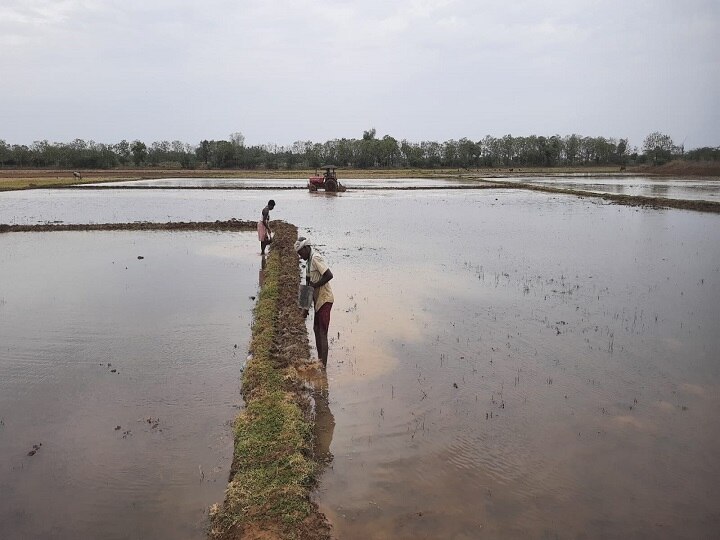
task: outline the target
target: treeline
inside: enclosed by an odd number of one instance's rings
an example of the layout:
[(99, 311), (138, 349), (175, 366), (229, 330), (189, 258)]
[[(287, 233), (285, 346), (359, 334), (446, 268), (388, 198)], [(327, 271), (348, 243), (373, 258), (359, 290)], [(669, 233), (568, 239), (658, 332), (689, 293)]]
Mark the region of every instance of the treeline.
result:
[(466, 138), (442, 142), (398, 140), (389, 135), (377, 138), (375, 129), (370, 129), (359, 139), (336, 139), (321, 143), (298, 141), (289, 146), (267, 145), (246, 146), (243, 134), (235, 133), (226, 140), (204, 140), (195, 146), (179, 141), (159, 141), (148, 145), (138, 140), (107, 144), (77, 139), (69, 143), (51, 143), (46, 140), (27, 145), (11, 145), (0, 139), (0, 167), (22, 168), (109, 169), (119, 167), (142, 167), (224, 169), (287, 169), (316, 168), (328, 163), (347, 168), (450, 168), (604, 166), (650, 163), (659, 165), (679, 157), (691, 160), (720, 160), (720, 148), (701, 148), (686, 152), (682, 146), (676, 146), (669, 136), (656, 132), (647, 136), (641, 150), (628, 146), (628, 139), (567, 135), (513, 137), (509, 135), (498, 137), (487, 136), (477, 142)]

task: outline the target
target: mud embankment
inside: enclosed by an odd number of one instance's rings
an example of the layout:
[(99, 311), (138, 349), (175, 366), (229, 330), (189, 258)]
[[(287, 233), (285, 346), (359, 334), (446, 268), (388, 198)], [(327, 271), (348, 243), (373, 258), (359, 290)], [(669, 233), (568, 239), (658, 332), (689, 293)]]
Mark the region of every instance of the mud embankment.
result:
[(203, 222), (168, 222), (164, 223), (144, 222), (118, 223), (90, 224), (74, 224), (54, 223), (23, 225), (0, 224), (0, 233), (19, 232), (42, 232), (65, 231), (118, 231), (122, 230), (135, 231), (153, 230), (168, 231), (201, 231), (205, 230), (224, 231), (245, 231), (257, 229), (257, 222), (235, 220), (231, 219), (225, 221)]
[(605, 193), (530, 184), (514, 182), (503, 182), (493, 178), (493, 187), (497, 187), (535, 191), (558, 194), (562, 194), (603, 199), (616, 204), (654, 208), (658, 209), (669, 208), (716, 213), (720, 213), (720, 202), (701, 200), (672, 199), (668, 198)]
[(644, 174), (662, 176), (684, 176), (707, 177), (720, 177), (720, 161), (697, 161), (675, 160), (662, 165), (643, 165), (629, 168), (628, 171), (638, 174)]
[(298, 259), (292, 245), (298, 236), (296, 227), (282, 222), (273, 223), (274, 241), (264, 271), (264, 278), (255, 309), (249, 358), (243, 374), (242, 389), (246, 406), (235, 422), (234, 431), (235, 445), (229, 483), (224, 503), (214, 506), (211, 512), (210, 539), (266, 539), (281, 538), (330, 539), (330, 528), (324, 516), (310, 498), (321, 465), (313, 454), (313, 422), (310, 395), (311, 379), (321, 385), (324, 378), (317, 363), (311, 363), (306, 326), (297, 302), (299, 280)]

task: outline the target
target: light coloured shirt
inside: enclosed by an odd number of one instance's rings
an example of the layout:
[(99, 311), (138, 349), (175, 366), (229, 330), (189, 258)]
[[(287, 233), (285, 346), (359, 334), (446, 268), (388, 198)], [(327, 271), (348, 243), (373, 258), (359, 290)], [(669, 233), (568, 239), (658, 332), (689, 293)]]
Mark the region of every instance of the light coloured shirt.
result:
[[(322, 276), (329, 268), (321, 255), (312, 250), (307, 266), (307, 274), (310, 278), (310, 283), (315, 283), (320, 280)], [(330, 281), (322, 286), (314, 289), (314, 299), (315, 311), (317, 311), (326, 303), (334, 303), (334, 297), (330, 285)]]

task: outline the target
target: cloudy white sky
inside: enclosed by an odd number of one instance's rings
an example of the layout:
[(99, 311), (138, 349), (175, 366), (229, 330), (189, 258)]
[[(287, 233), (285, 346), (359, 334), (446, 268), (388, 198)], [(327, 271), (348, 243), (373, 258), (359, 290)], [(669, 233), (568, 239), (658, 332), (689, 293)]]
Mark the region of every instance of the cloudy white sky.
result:
[(720, 145), (720, 3), (716, 0), (557, 0), (553, 1), (417, 0), (123, 0), (1, 0), (0, 11), (0, 139), (20, 145), (43, 139), (64, 143), (76, 138), (112, 143), (122, 140), (180, 140), (194, 144), (203, 139), (227, 139), (230, 133), (241, 131), (249, 144), (362, 137), (362, 131), (374, 126), (379, 134), (412, 140), (480, 139), (484, 136), (572, 134), (628, 138), (637, 146), (649, 132), (660, 130), (688, 148)]

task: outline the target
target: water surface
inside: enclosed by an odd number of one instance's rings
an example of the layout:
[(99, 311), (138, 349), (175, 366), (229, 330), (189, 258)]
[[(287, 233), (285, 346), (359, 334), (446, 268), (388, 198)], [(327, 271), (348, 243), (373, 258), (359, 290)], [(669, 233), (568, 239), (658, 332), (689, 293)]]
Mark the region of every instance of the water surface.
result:
[(278, 202), (271, 218), (289, 220), (315, 241), (333, 270), (335, 301), (330, 329), (329, 408), (323, 412), (324, 441), (333, 457), (321, 479), (317, 499), (341, 538), (565, 538), (588, 537), (678, 538), (712, 537), (719, 528), (720, 456), (720, 364), (717, 353), (720, 348), (720, 216), (687, 211), (632, 208), (568, 196), (505, 189), (438, 191), (353, 191), (332, 195), (292, 191), (41, 191), (0, 194), (0, 222), (79, 222), (256, 219), (269, 197)]
[[(336, 278), (330, 359), (331, 409), (334, 415), (333, 465), (322, 478), (318, 499), (342, 538), (457, 538), (600, 537), (695, 538), (712, 536), (719, 526), (720, 432), (716, 419), (720, 411), (720, 336), (720, 217), (681, 211), (652, 211), (557, 196), (503, 192), (431, 193), (355, 202), (356, 213), (347, 208), (336, 221), (331, 214), (313, 233), (323, 239)], [(356, 219), (365, 224), (349, 228)]]
[(0, 398), (0, 537), (4, 539), (37, 538), (204, 538), (208, 506), (223, 499), (232, 455), (231, 423), (241, 402), (239, 388), (247, 341), (259, 267), (254, 234), (137, 232), (59, 232), (0, 234)]
[[(306, 189), (308, 182), (308, 178), (280, 179), (224, 178), (166, 178), (158, 179), (137, 180), (95, 184), (85, 184), (77, 188), (91, 188), (112, 186), (169, 188), (180, 187), (203, 187), (237, 189), (244, 188), (289, 188)], [(471, 180), (443, 178), (434, 179), (424, 178), (374, 178), (370, 179), (354, 178), (345, 179), (341, 177), (340, 183), (350, 189), (385, 188), (425, 188), (459, 186), (472, 184)]]

